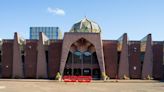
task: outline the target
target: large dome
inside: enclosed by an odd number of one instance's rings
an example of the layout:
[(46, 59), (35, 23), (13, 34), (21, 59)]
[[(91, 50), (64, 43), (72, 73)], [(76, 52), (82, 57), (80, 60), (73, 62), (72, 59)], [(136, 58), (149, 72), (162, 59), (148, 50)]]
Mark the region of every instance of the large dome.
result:
[(85, 18), (83, 19), (79, 22), (74, 24), (70, 31), (71, 32), (80, 32), (93, 33), (100, 33), (101, 31), (101, 30), (99, 26), (99, 25), (92, 21), (87, 19), (88, 18)]

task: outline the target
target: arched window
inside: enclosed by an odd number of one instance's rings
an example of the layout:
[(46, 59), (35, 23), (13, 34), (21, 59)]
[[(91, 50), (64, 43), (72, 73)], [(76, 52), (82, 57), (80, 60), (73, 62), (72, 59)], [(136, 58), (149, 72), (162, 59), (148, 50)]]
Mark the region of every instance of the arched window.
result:
[(92, 53), (91, 53), (87, 51), (83, 53), (83, 63), (86, 64), (91, 64), (92, 57)]
[(75, 50), (74, 55), (79, 56), (81, 56), (82, 53), (80, 51), (76, 51)]
[(82, 60), (82, 53), (79, 51), (75, 51), (73, 54), (73, 62), (76, 64), (81, 64)]
[(85, 56), (91, 56), (91, 53), (87, 51), (83, 53)]

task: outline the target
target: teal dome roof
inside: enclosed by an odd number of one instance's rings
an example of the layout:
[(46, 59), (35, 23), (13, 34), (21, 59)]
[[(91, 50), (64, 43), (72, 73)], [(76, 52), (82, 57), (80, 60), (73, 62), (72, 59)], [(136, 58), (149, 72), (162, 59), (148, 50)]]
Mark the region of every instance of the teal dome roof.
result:
[(100, 33), (101, 31), (101, 30), (98, 24), (92, 21), (87, 19), (88, 18), (85, 18), (83, 19), (79, 22), (74, 24), (71, 29), (70, 32), (80, 32), (93, 33)]

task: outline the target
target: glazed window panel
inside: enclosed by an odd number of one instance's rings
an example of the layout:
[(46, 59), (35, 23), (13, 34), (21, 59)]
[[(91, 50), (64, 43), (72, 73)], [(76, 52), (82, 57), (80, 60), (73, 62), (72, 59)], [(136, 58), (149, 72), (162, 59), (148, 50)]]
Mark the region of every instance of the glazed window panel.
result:
[(76, 51), (75, 53), (74, 51), (73, 58), (73, 62), (76, 64), (81, 64), (82, 60), (82, 53), (78, 51)]
[(72, 75), (72, 69), (68, 68), (70, 69), (64, 69), (64, 75)]
[(97, 56), (95, 51), (92, 56), (92, 64), (98, 64), (98, 61)]
[(140, 57), (141, 62), (143, 65), (144, 60), (145, 52), (141, 52)]
[(84, 52), (83, 55), (83, 63), (86, 64), (91, 64), (91, 62), (92, 58), (91, 60), (92, 56), (90, 55), (93, 55), (89, 52)]

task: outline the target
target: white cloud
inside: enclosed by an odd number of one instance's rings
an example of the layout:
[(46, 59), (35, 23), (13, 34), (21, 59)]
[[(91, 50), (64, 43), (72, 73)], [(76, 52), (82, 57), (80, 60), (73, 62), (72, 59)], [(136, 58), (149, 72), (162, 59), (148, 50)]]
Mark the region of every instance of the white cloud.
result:
[(47, 9), (49, 13), (51, 13), (55, 15), (65, 16), (63, 15), (65, 15), (65, 11), (62, 9), (58, 8), (54, 8), (48, 7)]

